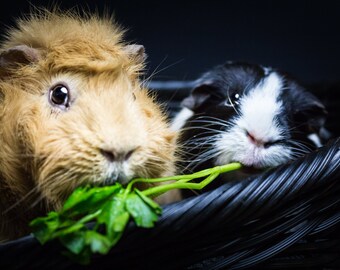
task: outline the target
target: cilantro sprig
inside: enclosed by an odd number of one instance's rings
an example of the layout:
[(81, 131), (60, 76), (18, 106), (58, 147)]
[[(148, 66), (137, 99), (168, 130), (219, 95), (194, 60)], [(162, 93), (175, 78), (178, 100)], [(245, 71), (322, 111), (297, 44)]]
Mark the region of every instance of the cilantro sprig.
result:
[[(162, 212), (161, 207), (153, 200), (149, 197), (155, 197), (168, 191), (175, 189), (194, 189), (198, 190), (202, 189), (211, 182), (219, 175), (223, 173), (238, 169), (242, 166), (238, 163), (229, 164), (208, 169), (191, 174), (168, 177), (148, 179), (142, 178), (134, 179), (125, 187), (118, 183), (111, 186), (97, 187), (86, 186), (77, 188), (65, 202), (61, 210), (49, 212), (47, 216), (34, 219), (30, 224), (33, 233), (40, 243), (44, 244), (51, 240), (58, 239), (66, 248), (65, 254), (80, 263), (87, 264), (90, 262), (91, 255), (95, 253), (103, 254), (107, 254), (110, 250), (120, 239), (128, 222), (132, 219), (138, 227), (149, 228), (153, 228)], [(141, 191), (133, 187), (137, 183), (160, 183), (167, 182)], [(199, 182), (192, 182), (198, 179), (204, 179)]]

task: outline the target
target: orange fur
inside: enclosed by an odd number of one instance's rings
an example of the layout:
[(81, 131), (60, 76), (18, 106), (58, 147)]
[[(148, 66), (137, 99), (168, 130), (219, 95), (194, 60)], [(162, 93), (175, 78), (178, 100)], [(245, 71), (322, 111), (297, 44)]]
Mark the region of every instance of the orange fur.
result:
[[(104, 147), (111, 147), (118, 151), (131, 148), (136, 149), (125, 168), (130, 177), (158, 177), (174, 174), (175, 147), (176, 135), (169, 130), (165, 117), (160, 108), (146, 90), (141, 87), (138, 77), (143, 66), (137, 59), (126, 52), (123, 40), (123, 31), (108, 18), (101, 19), (97, 16), (86, 16), (82, 18), (71, 13), (43, 12), (18, 22), (18, 28), (9, 30), (6, 41), (1, 45), (1, 51), (20, 45), (26, 45), (38, 51), (41, 56), (39, 61), (13, 68), (0, 78), (0, 182), (0, 239), (12, 239), (28, 232), (28, 220), (50, 209), (57, 209), (75, 187), (85, 183), (97, 183), (104, 180), (107, 161), (98, 150)], [(69, 110), (62, 111), (52, 107), (48, 101), (48, 89), (57, 82), (65, 82), (71, 91), (72, 103)]]

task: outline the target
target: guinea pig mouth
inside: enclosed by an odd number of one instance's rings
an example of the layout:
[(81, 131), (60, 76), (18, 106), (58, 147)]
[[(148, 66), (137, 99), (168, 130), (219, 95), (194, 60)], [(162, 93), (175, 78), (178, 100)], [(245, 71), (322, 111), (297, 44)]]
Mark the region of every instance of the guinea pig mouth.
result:
[(241, 170), (242, 173), (254, 175), (255, 174), (259, 174), (265, 171), (265, 168), (259, 168), (252, 166), (245, 166), (243, 165), (240, 170)]
[(102, 184), (105, 185), (112, 185), (116, 183), (119, 183), (123, 185), (127, 184), (132, 178), (132, 177), (127, 176), (125, 173), (121, 172), (119, 173), (113, 173), (109, 176), (105, 178)]

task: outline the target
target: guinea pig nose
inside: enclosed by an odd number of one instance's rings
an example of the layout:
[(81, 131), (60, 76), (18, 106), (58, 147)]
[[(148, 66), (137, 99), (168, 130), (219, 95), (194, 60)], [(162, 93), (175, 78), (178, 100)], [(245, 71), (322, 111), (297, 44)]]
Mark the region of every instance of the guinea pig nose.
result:
[(255, 136), (251, 133), (250, 134), (247, 130), (246, 133), (246, 135), (250, 140), (252, 143), (256, 143), (257, 145), (257, 140)]
[(247, 131), (246, 130), (246, 135), (252, 143), (258, 146), (263, 146), (265, 142), (262, 142), (264, 141), (258, 139), (254, 134)]
[(100, 149), (100, 153), (110, 162), (120, 162), (128, 160), (131, 156), (135, 150), (136, 149), (134, 149), (127, 151), (120, 152), (110, 149)]

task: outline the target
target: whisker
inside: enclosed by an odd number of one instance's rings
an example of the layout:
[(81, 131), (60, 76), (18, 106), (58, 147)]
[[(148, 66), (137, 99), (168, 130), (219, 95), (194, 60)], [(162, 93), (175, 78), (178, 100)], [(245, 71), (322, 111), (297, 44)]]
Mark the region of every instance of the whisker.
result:
[(204, 119), (202, 120), (208, 120), (212, 119), (211, 120), (227, 124), (232, 123), (234, 122), (231, 120), (227, 120), (211, 116), (203, 116), (203, 115), (196, 118), (198, 120)]
[(147, 89), (149, 86), (149, 84), (154, 77), (158, 74), (171, 67), (178, 64), (179, 63), (183, 61), (183, 59), (181, 60), (179, 60), (163, 68), (159, 69), (161, 65), (165, 62), (168, 57), (169, 56), (165, 56), (162, 61), (158, 64), (154, 70), (148, 77), (143, 80), (142, 85), (143, 87), (144, 85)]
[[(39, 195), (40, 198), (42, 195), (38, 193), (39, 188), (40, 187), (36, 186), (27, 193), (17, 201), (5, 210), (4, 213), (5, 214), (11, 211), (17, 207), (22, 203), (27, 200), (29, 200), (29, 197), (32, 196), (32, 197), (38, 195)], [(30, 204), (32, 205), (28, 205), (27, 209), (25, 211), (27, 212), (35, 206), (36, 205)], [(45, 198), (41, 198), (42, 201)]]
[[(202, 120), (192, 120), (188, 122), (194, 124), (202, 124), (206, 126), (219, 126), (217, 130), (221, 129), (221, 127), (225, 127), (227, 129), (234, 125), (231, 123), (228, 124), (226, 123), (216, 121)], [(202, 126), (192, 126), (195, 128), (199, 128)]]
[[(197, 167), (203, 163), (216, 157), (221, 154), (221, 151), (216, 151), (215, 149), (211, 149), (211, 150), (205, 152), (198, 156), (198, 158), (190, 163), (189, 165), (193, 170), (197, 168)], [(195, 163), (194, 166), (190, 166), (194, 163)]]

